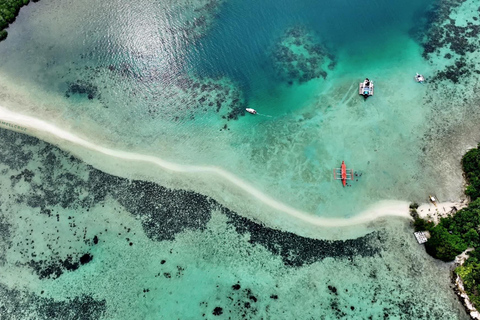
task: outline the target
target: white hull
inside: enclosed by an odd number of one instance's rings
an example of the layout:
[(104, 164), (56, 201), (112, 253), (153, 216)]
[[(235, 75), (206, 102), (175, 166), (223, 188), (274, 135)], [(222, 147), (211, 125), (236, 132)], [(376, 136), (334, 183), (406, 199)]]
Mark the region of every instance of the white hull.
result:
[(369, 85), (367, 87), (367, 81), (366, 81), (359, 83), (359, 94), (365, 97), (372, 96), (373, 96), (374, 92), (374, 86), (373, 81), (369, 81)]
[(415, 81), (419, 83), (423, 83), (425, 80), (424, 76), (420, 74), (417, 73), (415, 77)]

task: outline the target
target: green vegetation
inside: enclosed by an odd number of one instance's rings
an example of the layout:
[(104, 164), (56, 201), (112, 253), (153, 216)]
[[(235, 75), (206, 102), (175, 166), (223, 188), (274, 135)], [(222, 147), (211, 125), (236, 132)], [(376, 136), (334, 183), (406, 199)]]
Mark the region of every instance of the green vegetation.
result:
[(461, 277), (464, 284), (464, 288), (474, 306), (476, 307), (480, 306), (480, 251), (474, 251), (469, 253), (469, 257), (462, 266), (456, 267), (455, 272)]
[(458, 211), (456, 214), (450, 217), (440, 219), (440, 222), (436, 225), (419, 218), (415, 220), (414, 224), (417, 230), (428, 230), (432, 236), (425, 245), (428, 253), (434, 257), (446, 261), (450, 261), (454, 260), (455, 256), (461, 253), (469, 247), (480, 247), (480, 238), (478, 233), (480, 224), (480, 198), (470, 203), (468, 207)]
[[(7, 38), (7, 31), (4, 30), (13, 22), (18, 14), (21, 7), (28, 4), (30, 0), (0, 0), (0, 41), (1, 41)], [(32, 0), (33, 2), (37, 2), (39, 0)]]
[(410, 214), (414, 220), (414, 227), (415, 231), (421, 231), (430, 230), (434, 227), (434, 223), (433, 222), (429, 222), (419, 217), (417, 210), (419, 206), (417, 203), (411, 203), (409, 209), (410, 207)]
[(455, 215), (445, 218), (440, 219), (440, 222), (436, 225), (418, 217), (415, 206), (411, 204), (410, 211), (414, 221), (415, 231), (426, 230), (430, 232), (431, 237), (425, 245), (427, 252), (434, 257), (446, 261), (452, 261), (459, 254), (468, 248), (474, 248), (474, 251), (469, 253), (469, 257), (463, 265), (456, 268), (456, 272), (462, 279), (464, 283), (465, 289), (473, 304), (480, 307), (480, 196), (480, 143), (478, 147), (467, 152), (462, 159), (462, 164), (467, 182), (465, 193), (469, 196), (471, 201), (467, 208), (458, 211)]
[(475, 200), (480, 197), (480, 144), (479, 147), (471, 150), (466, 153), (462, 159), (462, 164), (466, 179), (467, 179), (468, 185), (465, 192), (471, 199), (471, 200)]

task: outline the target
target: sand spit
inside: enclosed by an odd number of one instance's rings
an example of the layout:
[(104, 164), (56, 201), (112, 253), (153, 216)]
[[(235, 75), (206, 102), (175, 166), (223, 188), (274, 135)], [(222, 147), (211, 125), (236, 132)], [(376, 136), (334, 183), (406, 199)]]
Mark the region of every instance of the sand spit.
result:
[[(289, 215), (293, 220), (300, 221), (310, 225), (321, 227), (345, 227), (365, 224), (384, 216), (395, 216), (409, 219), (408, 207), (409, 203), (405, 201), (382, 201), (361, 213), (351, 218), (323, 218), (294, 208), (271, 197), (235, 175), (221, 168), (212, 166), (202, 166), (184, 165), (167, 161), (157, 157), (107, 148), (81, 138), (74, 134), (45, 121), (29, 116), (13, 112), (0, 106), (0, 125), (13, 130), (19, 131), (42, 138), (48, 141), (53, 140), (59, 143), (72, 143), (77, 146), (114, 158), (129, 162), (137, 162), (155, 166), (159, 169), (176, 173), (195, 175), (206, 174), (218, 178), (242, 191), (249, 198), (258, 201), (276, 211)], [(19, 126), (19, 129), (14, 126)]]

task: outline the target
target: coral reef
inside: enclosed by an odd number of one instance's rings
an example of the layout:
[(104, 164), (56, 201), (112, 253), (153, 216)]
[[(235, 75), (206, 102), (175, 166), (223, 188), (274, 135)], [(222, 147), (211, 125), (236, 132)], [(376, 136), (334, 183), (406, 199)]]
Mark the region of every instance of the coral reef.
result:
[(0, 319), (28, 319), (49, 320), (53, 319), (72, 320), (92, 320), (101, 318), (105, 314), (106, 305), (105, 300), (97, 300), (90, 296), (78, 296), (62, 301), (55, 301), (50, 298), (45, 298), (40, 295), (10, 288), (0, 282)]
[[(139, 118), (148, 117), (152, 119), (162, 118), (170, 122), (194, 121), (198, 117), (210, 113), (225, 121), (224, 125), (231, 120), (235, 120), (244, 115), (247, 102), (241, 89), (237, 84), (225, 77), (215, 79), (179, 73), (174, 74), (148, 67), (138, 68), (126, 62), (121, 62), (116, 65), (81, 66), (75, 64), (65, 75), (57, 74), (58, 78), (64, 78), (64, 85), (59, 87), (65, 87), (64, 95), (67, 99), (75, 96), (78, 100), (95, 100), (99, 104), (91, 104), (92, 108), (98, 105), (110, 110), (104, 112), (125, 112), (130, 106), (135, 105), (138, 112), (136, 114)], [(138, 89), (147, 87), (153, 90)]]
[(327, 69), (331, 70), (336, 66), (335, 58), (324, 45), (317, 41), (313, 35), (304, 27), (297, 26), (287, 29), (284, 34), (276, 43), (272, 49), (271, 56), (278, 76), (283, 80), (291, 84), (295, 82), (303, 83), (313, 79), (322, 77), (324, 80), (327, 76)]
[(201, 5), (195, 8), (193, 13), (194, 17), (193, 19), (186, 19), (184, 23), (181, 27), (180, 32), (182, 34), (188, 35), (189, 38), (195, 41), (204, 36), (208, 32), (212, 25), (213, 21), (218, 13), (219, 9), (222, 4), (224, 0), (205, 0)]
[[(55, 279), (60, 277), (66, 272), (74, 272), (96, 258), (90, 253), (104, 232), (88, 236), (88, 228), (78, 222), (83, 213), (103, 204), (108, 199), (114, 200), (133, 216), (139, 220), (146, 235), (153, 241), (173, 241), (178, 234), (188, 230), (205, 231), (213, 210), (226, 216), (227, 222), (240, 235), (249, 234), (251, 244), (263, 246), (273, 254), (280, 256), (286, 267), (298, 267), (331, 257), (352, 259), (357, 256), (373, 256), (378, 254), (381, 234), (376, 232), (354, 240), (338, 241), (317, 240), (307, 238), (288, 232), (272, 229), (242, 217), (222, 206), (213, 199), (191, 191), (168, 189), (152, 182), (126, 179), (106, 174), (87, 165), (59, 149), (32, 137), (2, 129), (0, 129), (0, 143), (2, 147), (0, 164), (18, 174), (10, 174), (11, 188), (23, 190), (9, 200), (28, 207), (31, 214), (39, 216), (51, 226), (49, 231), (30, 224), (26, 225), (28, 235), (12, 242), (13, 233), (10, 229), (5, 213), (0, 213), (0, 245), (8, 248), (13, 244), (22, 257), (17, 263), (33, 270), (40, 279)], [(38, 237), (45, 238), (49, 252), (44, 252), (35, 248)], [(21, 159), (23, 154), (28, 154), (21, 167), (15, 159)], [(68, 234), (68, 239), (58, 235), (59, 230)], [(66, 216), (64, 211), (75, 212), (75, 215)], [(125, 235), (130, 234), (130, 228), (125, 227)], [(35, 169), (27, 170), (33, 162)], [(127, 239), (127, 244), (132, 247), (132, 242)], [(27, 216), (18, 218), (28, 221)], [(35, 150), (34, 154), (25, 150)]]
[(421, 41), (423, 48), (423, 57), (427, 60), (432, 60), (433, 57), (442, 55), (447, 59), (454, 59), (453, 63), (446, 65), (444, 69), (437, 72), (431, 79), (433, 83), (445, 80), (448, 80), (454, 83), (458, 83), (464, 78), (472, 74), (476, 68), (475, 63), (469, 60), (469, 54), (478, 52), (479, 48), (478, 37), (480, 33), (480, 6), (476, 12), (472, 12), (469, 17), (464, 17), (458, 21), (455, 19), (458, 9), (468, 0), (442, 0), (431, 7), (427, 15), (427, 21), (424, 26), (425, 32), (417, 32), (417, 38)]

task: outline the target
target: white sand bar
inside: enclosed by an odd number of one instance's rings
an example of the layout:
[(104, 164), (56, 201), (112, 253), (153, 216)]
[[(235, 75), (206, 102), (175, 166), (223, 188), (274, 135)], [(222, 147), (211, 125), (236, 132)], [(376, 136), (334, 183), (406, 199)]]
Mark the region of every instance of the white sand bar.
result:
[[(408, 201), (381, 201), (367, 210), (351, 218), (329, 218), (319, 217), (307, 212), (299, 210), (269, 196), (254, 186), (222, 168), (211, 166), (201, 166), (185, 165), (166, 161), (158, 157), (111, 149), (86, 140), (55, 125), (39, 119), (14, 112), (0, 106), (0, 120), (9, 123), (6, 128), (36, 136), (48, 142), (56, 144), (65, 149), (72, 152), (72, 144), (77, 147), (75, 154), (85, 160), (78, 151), (78, 147), (82, 147), (88, 152), (93, 151), (102, 155), (104, 162), (109, 163), (114, 160), (104, 158), (114, 158), (128, 163), (139, 162), (144, 166), (148, 166), (150, 171), (154, 165), (157, 170), (163, 170), (181, 174), (193, 175), (198, 181), (206, 175), (221, 180), (220, 186), (233, 188), (241, 191), (246, 201), (255, 200), (254, 205), (260, 204), (274, 210), (275, 215), (268, 214), (250, 214), (240, 211), (242, 215), (259, 220), (268, 225), (283, 229), (287, 228), (292, 232), (301, 233), (306, 236), (320, 236), (317, 228), (310, 227), (343, 227), (356, 226), (368, 223), (381, 217), (390, 216), (409, 218)], [(228, 200), (218, 199), (214, 191), (213, 194), (206, 194), (235, 210), (240, 208), (232, 207)], [(202, 181), (190, 188), (197, 191), (202, 190)], [(330, 237), (339, 238), (344, 236), (337, 234), (333, 236), (330, 229)], [(286, 218), (288, 220), (279, 222), (280, 218)], [(23, 128), (14, 128), (15, 125)], [(328, 235), (323, 233), (322, 238)]]

